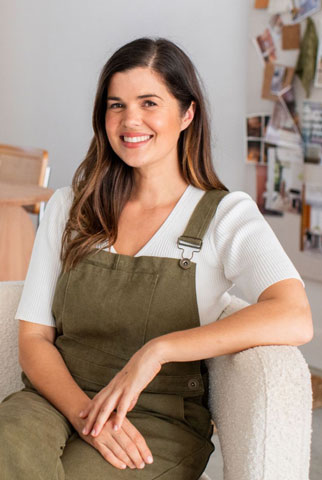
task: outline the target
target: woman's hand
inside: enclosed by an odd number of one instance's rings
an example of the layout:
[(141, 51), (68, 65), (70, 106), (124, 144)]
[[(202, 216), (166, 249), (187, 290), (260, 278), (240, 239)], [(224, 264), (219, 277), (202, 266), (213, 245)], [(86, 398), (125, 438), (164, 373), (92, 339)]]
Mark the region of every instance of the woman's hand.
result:
[(153, 462), (153, 458), (151, 452), (146, 443), (144, 438), (129, 420), (125, 418), (122, 426), (116, 433), (113, 429), (113, 424), (115, 413), (113, 413), (110, 418), (103, 427), (100, 434), (94, 438), (91, 436), (82, 435), (82, 431), (84, 420), (79, 419), (77, 431), (82, 439), (91, 445), (112, 465), (117, 468), (122, 469), (128, 467), (132, 469), (136, 468), (140, 469), (144, 468), (145, 464), (149, 464)]
[(134, 354), (128, 362), (123, 368), (111, 381), (108, 385), (95, 395), (85, 410), (80, 413), (79, 416), (87, 419), (85, 427), (82, 432), (85, 436), (90, 432), (93, 437), (99, 435), (105, 423), (110, 417), (113, 411), (116, 410), (116, 414), (114, 417), (114, 430), (116, 431), (121, 427), (127, 412), (134, 408), (139, 396), (142, 391), (160, 371), (162, 364), (158, 359), (157, 350), (153, 341), (150, 341)]

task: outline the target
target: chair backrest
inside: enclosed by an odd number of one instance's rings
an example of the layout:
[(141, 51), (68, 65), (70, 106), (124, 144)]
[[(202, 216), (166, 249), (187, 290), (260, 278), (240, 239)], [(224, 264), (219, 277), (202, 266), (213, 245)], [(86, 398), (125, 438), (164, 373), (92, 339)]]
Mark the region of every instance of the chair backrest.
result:
[[(48, 162), (48, 151), (36, 148), (27, 148), (14, 146), (10, 145), (0, 144), (0, 180), (5, 182), (31, 184), (43, 186), (46, 174), (46, 169)], [(37, 204), (24, 207), (31, 213), (39, 214), (40, 205), (38, 202)]]
[[(44, 213), (45, 209), (46, 202), (42, 201), (40, 204), (39, 212), (37, 222), (37, 229), (39, 225)], [(49, 179), (51, 170), (51, 166), (47, 166), (43, 185), (41, 186), (46, 187), (48, 187)]]

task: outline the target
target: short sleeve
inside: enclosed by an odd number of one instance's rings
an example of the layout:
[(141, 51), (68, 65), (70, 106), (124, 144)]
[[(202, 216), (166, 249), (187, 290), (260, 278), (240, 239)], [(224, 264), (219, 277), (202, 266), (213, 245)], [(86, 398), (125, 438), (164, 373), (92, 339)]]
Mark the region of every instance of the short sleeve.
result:
[(222, 265), (226, 278), (236, 285), (250, 303), (256, 303), (260, 295), (266, 288), (283, 279), (292, 278), (299, 279), (305, 288), (304, 281), (283, 248), (276, 235), (260, 211), (255, 201), (244, 191), (235, 191), (228, 194), (221, 200), (216, 211), (213, 236), (214, 247)]
[(55, 321), (51, 311), (52, 303), (57, 280), (61, 269), (61, 264), (60, 255), (62, 235), (65, 227), (72, 201), (72, 187), (63, 187), (56, 190), (47, 203), (42, 219), (37, 230), (31, 257), (20, 300), (15, 316), (17, 320), (23, 320), (55, 327)]

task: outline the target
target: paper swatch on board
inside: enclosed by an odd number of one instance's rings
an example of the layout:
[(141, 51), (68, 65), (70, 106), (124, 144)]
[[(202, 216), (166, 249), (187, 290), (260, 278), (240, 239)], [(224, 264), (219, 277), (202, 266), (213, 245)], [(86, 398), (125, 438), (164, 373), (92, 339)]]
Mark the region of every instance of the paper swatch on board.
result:
[[(292, 9), (292, 16), (291, 22), (294, 23), (298, 23), (317, 12), (321, 9), (321, 0), (293, 0), (294, 5)], [(271, 2), (273, 0), (270, 0), (270, 4)]]
[(320, 164), (322, 165), (322, 103), (305, 100), (303, 101), (302, 122), (301, 128), (304, 147), (305, 162), (309, 163)]
[(266, 132), (265, 141), (272, 144), (296, 150), (302, 151), (303, 147), (303, 143), (300, 131), (298, 127), (298, 116), (295, 107), (295, 100), (293, 86), (291, 86), (289, 90), (279, 97), (274, 106)]
[(293, 5), (291, 0), (270, 0), (269, 2), (268, 9), (268, 13), (273, 14), (288, 12), (293, 8)]
[(267, 175), (266, 190), (264, 195), (265, 199), (265, 210), (268, 212), (282, 212), (286, 211), (299, 214), (301, 213), (301, 195), (304, 176), (304, 166), (302, 153), (298, 150), (277, 147), (268, 149)]

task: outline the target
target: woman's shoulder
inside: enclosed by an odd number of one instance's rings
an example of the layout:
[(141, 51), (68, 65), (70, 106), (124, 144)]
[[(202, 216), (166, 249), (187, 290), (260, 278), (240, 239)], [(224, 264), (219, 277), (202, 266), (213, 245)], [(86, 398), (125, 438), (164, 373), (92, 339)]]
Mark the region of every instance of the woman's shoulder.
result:
[(53, 211), (57, 211), (59, 213), (63, 213), (69, 210), (72, 203), (73, 197), (73, 191), (71, 186), (64, 186), (56, 189), (53, 194), (47, 202), (46, 209)]
[(210, 226), (210, 231), (212, 231), (215, 236), (223, 236), (226, 238), (235, 236), (238, 231), (242, 231), (248, 225), (254, 226), (256, 224), (257, 228), (259, 229), (264, 227), (267, 228), (267, 221), (260, 211), (256, 202), (250, 194), (242, 190), (236, 190), (234, 191), (228, 191), (221, 199), (216, 209), (215, 215), (212, 219)]
[[(258, 208), (256, 203), (251, 196), (251, 195), (244, 191), (240, 190), (234, 191), (225, 191), (225, 195), (223, 195), (219, 202), (216, 212), (216, 217), (218, 212), (221, 214), (225, 214), (236, 207), (239, 207), (239, 209), (252, 208)], [(197, 199), (201, 199), (206, 192), (194, 186), (190, 186), (191, 190), (193, 196)]]
[(225, 215), (229, 212), (233, 211), (237, 213), (243, 211), (251, 209), (259, 210), (257, 204), (250, 194), (244, 191), (240, 190), (234, 191), (227, 191), (225, 195), (221, 199), (218, 205), (217, 212), (221, 214)]
[(64, 186), (56, 189), (50, 198), (46, 203), (43, 217), (41, 221), (42, 229), (46, 228), (53, 229), (55, 224), (57, 230), (59, 224), (62, 229), (67, 220), (72, 203), (73, 199), (73, 191), (71, 186)]
[(72, 186), (68, 185), (69, 186), (65, 186), (57, 188), (54, 192), (51, 198), (52, 199), (56, 202), (67, 202), (71, 203), (73, 198), (73, 191)]

